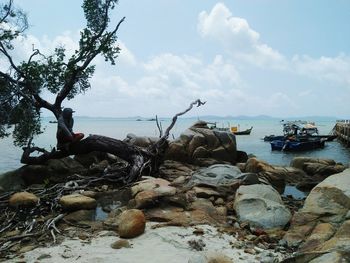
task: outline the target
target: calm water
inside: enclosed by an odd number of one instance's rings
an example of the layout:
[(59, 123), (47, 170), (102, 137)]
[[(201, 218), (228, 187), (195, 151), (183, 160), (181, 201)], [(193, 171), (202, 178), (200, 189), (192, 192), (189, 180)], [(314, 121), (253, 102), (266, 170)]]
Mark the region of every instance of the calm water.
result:
[[(322, 149), (299, 153), (287, 153), (271, 151), (270, 144), (262, 140), (263, 136), (272, 134), (279, 135), (282, 131), (282, 127), (278, 120), (240, 120), (226, 119), (224, 120), (206, 119), (206, 121), (217, 121), (217, 126), (220, 127), (240, 125), (241, 130), (254, 127), (250, 136), (236, 136), (237, 144), (238, 149), (254, 154), (259, 158), (275, 165), (289, 165), (290, 161), (296, 156), (308, 156), (320, 158), (330, 158), (348, 165), (350, 161), (350, 149), (346, 148), (336, 141), (334, 142), (326, 142), (326, 147)], [(75, 122), (74, 131), (89, 134), (99, 134), (119, 139), (124, 139), (128, 133), (133, 133), (137, 135), (154, 136), (158, 136), (158, 130), (154, 121), (135, 121), (135, 119), (115, 119), (93, 118), (82, 118), (76, 117)], [(21, 167), (20, 158), (22, 150), (13, 146), (11, 138), (0, 140), (0, 173)], [(57, 124), (50, 124), (48, 118), (43, 120), (43, 125), (46, 131), (34, 141), (37, 146), (44, 147), (48, 149), (56, 145), (55, 136), (56, 128)], [(176, 137), (187, 128), (191, 126), (197, 119), (179, 119), (171, 132), (172, 136)], [(332, 129), (335, 123), (334, 121), (315, 121), (321, 134), (328, 134)], [(164, 131), (170, 123), (170, 119), (163, 119), (162, 124)]]

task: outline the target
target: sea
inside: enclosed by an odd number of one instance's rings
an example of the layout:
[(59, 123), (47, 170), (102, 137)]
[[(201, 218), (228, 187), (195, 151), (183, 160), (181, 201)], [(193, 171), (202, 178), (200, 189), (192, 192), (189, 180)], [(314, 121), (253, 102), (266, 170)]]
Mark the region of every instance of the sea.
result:
[[(282, 126), (280, 120), (275, 118), (259, 119), (250, 118), (244, 119), (210, 117), (200, 118), (181, 118), (180, 116), (170, 133), (170, 140), (176, 139), (180, 134), (200, 119), (210, 122), (216, 122), (218, 127), (238, 126), (240, 130), (244, 130), (253, 127), (252, 131), (250, 135), (242, 135), (236, 136), (237, 149), (254, 155), (259, 159), (263, 160), (273, 165), (288, 166), (293, 158), (297, 156), (305, 156), (319, 158), (329, 158), (349, 166), (350, 158), (350, 148), (347, 148), (336, 140), (332, 142), (327, 142), (323, 149), (293, 153), (287, 152), (271, 151), (271, 147), (269, 142), (264, 142), (263, 137), (267, 135), (282, 135)], [(159, 131), (155, 121), (151, 119), (133, 118), (105, 118), (75, 117), (74, 132), (83, 132), (86, 136), (90, 134), (97, 134), (112, 137), (118, 139), (125, 139), (128, 133), (132, 133), (138, 136), (146, 136), (159, 137)], [(19, 168), (21, 165), (20, 160), (22, 149), (13, 145), (13, 140), (10, 138), (0, 139), (0, 174), (12, 170)], [(52, 123), (53, 118), (45, 117), (41, 120), (44, 132), (33, 140), (36, 146), (45, 148), (49, 150), (55, 147), (56, 142), (55, 135), (57, 127), (57, 123)], [(322, 119), (316, 120), (308, 120), (315, 122), (320, 134), (329, 134), (335, 125), (335, 120), (326, 120)], [(160, 118), (159, 121), (164, 131), (171, 124), (171, 118)]]

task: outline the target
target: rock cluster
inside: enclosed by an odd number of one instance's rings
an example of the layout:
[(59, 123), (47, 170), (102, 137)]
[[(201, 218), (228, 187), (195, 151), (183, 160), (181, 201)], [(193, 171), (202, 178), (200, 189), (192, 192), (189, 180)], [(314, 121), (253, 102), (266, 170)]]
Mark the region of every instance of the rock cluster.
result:
[(200, 121), (181, 134), (179, 138), (169, 144), (169, 148), (167, 149), (165, 159), (178, 161), (202, 166), (206, 166), (217, 163), (228, 163), (235, 164), (237, 161), (237, 153), (236, 140), (234, 135), (230, 133), (217, 131), (209, 129), (206, 122), (202, 122)]
[[(205, 232), (200, 225), (211, 225), (233, 238), (230, 247), (251, 255), (259, 262), (275, 262), (281, 259), (276, 257), (275, 252), (289, 254), (293, 251), (297, 251), (291, 259), (287, 259), (283, 262), (335, 262), (343, 258), (350, 258), (350, 169), (332, 160), (301, 157), (296, 157), (289, 167), (276, 167), (254, 157), (248, 159), (246, 154), (237, 150), (235, 137), (232, 133), (211, 131), (205, 122), (198, 122), (183, 133), (177, 140), (170, 142), (162, 164), (159, 168), (158, 178), (146, 176), (126, 190), (125, 196), (111, 194), (114, 185), (99, 185), (88, 191), (71, 190), (71, 194), (60, 197), (59, 203), (65, 214), (64, 221), (81, 226), (87, 224), (92, 229), (112, 230), (113, 235), (128, 239), (144, 235), (148, 222), (152, 222), (152, 229), (172, 226), (195, 227), (192, 238), (186, 241), (187, 248), (198, 251), (206, 250), (207, 243), (200, 238)], [(123, 165), (122, 161), (112, 155), (95, 152), (91, 154), (49, 162), (47, 166), (28, 166), (21, 168), (22, 178), (28, 183), (37, 183), (61, 173), (65, 176), (72, 173), (89, 174), (113, 169), (112, 164)], [(9, 203), (12, 208), (36, 206), (40, 200), (33, 194), (26, 192), (20, 192), (11, 196)], [(305, 201), (298, 199), (298, 206), (294, 205), (292, 197), (281, 196), (284, 192), (286, 185), (296, 185), (302, 189), (311, 190)], [(224, 255), (202, 253), (191, 257), (188, 262), (233, 262)], [(158, 138), (139, 137), (129, 134), (125, 140), (141, 147), (146, 147), (155, 142)], [(129, 241), (120, 239), (110, 245), (116, 249), (131, 248)], [(92, 221), (98, 218), (97, 211), (106, 214), (100, 223)], [(80, 234), (79, 239), (84, 240), (90, 237), (86, 234)], [(108, 206), (101, 205), (108, 196), (110, 202)], [(34, 174), (39, 174), (38, 178), (34, 178)]]

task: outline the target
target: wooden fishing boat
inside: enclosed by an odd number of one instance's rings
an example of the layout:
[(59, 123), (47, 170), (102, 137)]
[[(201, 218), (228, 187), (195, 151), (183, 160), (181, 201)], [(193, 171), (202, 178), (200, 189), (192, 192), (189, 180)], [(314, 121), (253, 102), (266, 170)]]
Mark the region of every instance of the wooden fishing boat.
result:
[(250, 135), (251, 132), (253, 128), (253, 125), (251, 128), (241, 131), (235, 130), (237, 129), (232, 129), (233, 128), (235, 127), (231, 127), (231, 128), (231, 132), (236, 135)]

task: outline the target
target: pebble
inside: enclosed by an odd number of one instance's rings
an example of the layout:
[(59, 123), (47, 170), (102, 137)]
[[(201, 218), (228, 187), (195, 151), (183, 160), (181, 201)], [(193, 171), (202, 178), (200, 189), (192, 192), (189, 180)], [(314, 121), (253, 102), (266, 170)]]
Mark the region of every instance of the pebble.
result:
[(122, 239), (120, 239), (111, 244), (111, 247), (114, 249), (128, 248), (132, 247), (131, 246), (128, 240)]

